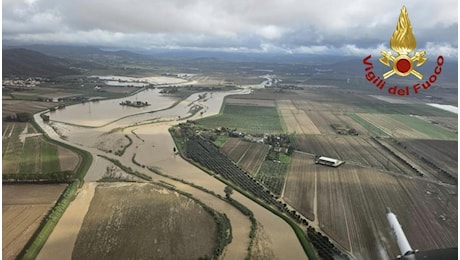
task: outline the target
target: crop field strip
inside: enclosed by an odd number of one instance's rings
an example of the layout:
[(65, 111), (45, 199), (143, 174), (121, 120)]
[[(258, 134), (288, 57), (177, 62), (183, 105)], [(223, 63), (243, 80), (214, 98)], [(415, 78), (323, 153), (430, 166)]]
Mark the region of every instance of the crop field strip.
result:
[(348, 116), (360, 125), (366, 130), (368, 136), (388, 137), (390, 137), (390, 134), (386, 133), (376, 126), (370, 123), (366, 120), (355, 113), (352, 113), (348, 114)]
[(282, 108), (282, 106), (278, 105), (278, 110), (281, 116), (283, 123), (284, 128), (286, 132), (291, 133), (299, 133), (303, 134), (304, 133), (297, 121), (291, 110), (289, 109)]
[(263, 161), (268, 151), (268, 145), (247, 142), (236, 138), (229, 138), (226, 143), (222, 146), (220, 150), (229, 157), (232, 161), (236, 163), (247, 172), (251, 174), (256, 173)]
[(297, 108), (306, 111), (321, 111), (332, 112), (337, 114), (360, 113), (395, 114), (402, 114), (411, 115), (409, 114), (419, 115), (427, 117), (447, 117), (455, 120), (458, 116), (453, 113), (429, 106), (423, 103), (397, 104), (393, 104), (380, 100), (374, 98), (374, 97), (363, 95), (359, 93), (351, 93), (346, 91), (322, 89), (309, 89), (301, 92), (297, 92), (297, 95), (290, 97)]
[[(5, 123), (3, 129), (3, 140), (2, 138), (3, 148), (2, 150), (3, 154), (3, 160), (2, 173), (23, 173), (27, 174), (59, 172), (65, 168), (73, 170), (78, 163), (79, 159), (77, 155), (64, 148), (59, 148), (55, 145), (45, 141), (43, 139), (40, 135), (36, 135), (36, 131), (29, 123)], [(62, 162), (64, 168), (61, 168), (61, 164), (59, 157), (65, 154), (66, 162)]]
[(321, 132), (321, 134), (330, 135), (336, 135), (336, 134), (335, 130), (331, 127), (331, 124), (334, 123), (340, 122), (337, 118), (335, 114), (333, 112), (325, 111), (318, 111), (314, 113), (311, 113), (311, 117), (313, 121)]
[(457, 140), (458, 136), (455, 132), (440, 126), (428, 122), (422, 119), (413, 116), (409, 116), (400, 114), (393, 114), (389, 116), (394, 120), (403, 122), (410, 127), (419, 131), (427, 135), (433, 139), (444, 139)]
[[(407, 229), (406, 233), (412, 245), (416, 248), (439, 248), (439, 245), (447, 246), (451, 245), (456, 239), (452, 232), (453, 226), (458, 227), (451, 220), (445, 221), (440, 218), (440, 214), (446, 213), (449, 217), (455, 217), (455, 221), (457, 218), (457, 211), (456, 206), (448, 207), (444, 204), (439, 203), (439, 198), (450, 200), (451, 195), (445, 192), (450, 189), (439, 190), (440, 186), (418, 180), (411, 180), (406, 178), (394, 177), (397, 181), (394, 186), (394, 190), (385, 190), (386, 186), (393, 186), (390, 180), (382, 179), (383, 175), (377, 175), (375, 176), (367, 174), (361, 170), (358, 176), (368, 190), (365, 195), (372, 199), (368, 201), (379, 201), (371, 204), (373, 213), (378, 212), (376, 206), (380, 204), (379, 208), (388, 205), (397, 212), (398, 216), (402, 225)], [(430, 189), (442, 197), (436, 198), (426, 193)], [(379, 214), (375, 219), (379, 217), (381, 222), (385, 224), (386, 218)], [(385, 186), (378, 185), (386, 181), (389, 184)], [(379, 192), (377, 193), (371, 192), (371, 189)], [(375, 186), (366, 185), (367, 182)], [(374, 194), (380, 196), (373, 198)], [(397, 202), (398, 198), (403, 201)]]
[[(425, 191), (420, 191), (420, 187), (414, 187), (411, 190), (404, 186), (411, 184), (411, 181), (406, 182), (406, 178), (398, 178), (372, 171), (357, 168), (347, 170), (345, 166), (333, 175), (334, 180), (342, 186), (342, 194), (339, 199), (339, 203), (343, 204), (349, 211), (346, 216), (350, 232), (349, 236), (357, 238), (351, 241), (352, 249), (366, 256), (365, 259), (374, 259), (378, 257), (377, 253), (382, 247), (386, 248), (390, 256), (396, 255), (398, 251), (394, 244), (386, 244), (381, 240), (381, 236), (386, 237), (387, 241), (393, 241), (391, 235), (388, 231), (388, 224), (385, 218), (385, 213), (386, 207), (390, 207), (398, 216), (412, 245), (415, 247), (416, 241), (415, 237), (430, 237), (433, 233), (428, 231), (428, 229), (438, 228), (439, 222), (439, 217), (434, 223), (425, 220), (435, 216), (430, 212), (420, 211), (426, 199), (418, 197), (423, 196)], [(331, 217), (331, 213), (328, 208), (322, 208), (319, 204), (320, 219)], [(436, 243), (428, 243), (416, 248), (432, 248), (440, 243), (439, 239)], [(335, 227), (329, 228), (325, 224), (325, 231), (330, 234), (340, 230)], [(406, 223), (413, 223), (416, 222), (419, 227), (422, 231), (416, 229), (414, 224), (409, 230)], [(319, 196), (320, 201), (323, 193), (320, 187)], [(332, 218), (327, 221), (334, 222), (336, 218)], [(331, 178), (323, 182), (331, 183)], [(444, 231), (449, 232), (446, 225)], [(340, 236), (345, 238), (345, 233)], [(431, 203), (438, 203), (435, 200)], [(350, 178), (355, 180), (350, 182)], [(424, 185), (416, 182), (418, 185)], [(427, 207), (425, 211), (429, 211)], [(345, 200), (342, 200), (342, 195)]]
[(49, 102), (45, 102), (26, 100), (2, 100), (2, 117), (5, 117), (7, 115), (12, 115), (20, 112), (33, 113), (52, 107), (56, 106), (56, 103)]
[(404, 114), (408, 115), (412, 114), (426, 116), (438, 116), (442, 117), (444, 116), (456, 118), (456, 114), (441, 110), (422, 103), (405, 103), (403, 104), (389, 103), (382, 100), (378, 100), (371, 96), (363, 95), (359, 93), (352, 93), (341, 92), (337, 93), (331, 93), (331, 95), (336, 95), (334, 99), (338, 107), (342, 104), (346, 105), (345, 109), (339, 109), (348, 113), (366, 113), (389, 114)]
[[(298, 110), (303, 111), (309, 115), (309, 118), (315, 126), (318, 131), (317, 135), (318, 134), (335, 134), (335, 131), (331, 128), (330, 124), (337, 122), (334, 115), (331, 111), (338, 110), (333, 108), (326, 104), (322, 104), (305, 100), (292, 100), (292, 103)], [(333, 120), (331, 121), (331, 117)]]
[(19, 168), (22, 156), (23, 143), (20, 141), (19, 136), (24, 130), (26, 125), (25, 123), (4, 123), (2, 128), (3, 132), (2, 137), (3, 135), (2, 142), (2, 172), (12, 172), (14, 173), (19, 172)]
[[(308, 112), (308, 111), (321, 112), (333, 112), (339, 114), (352, 112), (361, 110), (356, 106), (354, 104), (350, 104), (347, 99), (341, 98), (342, 100), (338, 101), (338, 100), (321, 97), (317, 97), (314, 101), (310, 96), (305, 95), (304, 99), (300, 98), (292, 99), (293, 104), (299, 109)], [(303, 96), (298, 96), (301, 97)]]
[(266, 144), (249, 143), (237, 138), (229, 138), (225, 144), (219, 150), (245, 171), (252, 175), (254, 178), (277, 195), (281, 194), (284, 185), (285, 177), (287, 170), (288, 164), (279, 162), (274, 162), (269, 160), (265, 160), (269, 148)]
[(226, 104), (221, 115), (214, 116), (197, 120), (200, 124), (211, 128), (224, 126), (230, 128), (236, 128), (238, 131), (255, 134), (274, 133), (279, 133), (283, 132), (280, 121), (277, 109), (274, 107), (250, 106), (231, 105)]
[(248, 149), (249, 148), (251, 143), (249, 142), (245, 142), (238, 138), (229, 138), (220, 149), (223, 153), (227, 155), (233, 162), (237, 163), (241, 160), (240, 159)]
[(458, 131), (458, 118), (456, 117), (435, 116), (434, 116), (424, 116), (425, 120), (432, 122), (434, 124), (438, 124), (445, 128), (455, 132)]
[[(260, 89), (249, 94), (243, 95), (231, 95), (226, 98), (244, 99), (248, 99), (265, 100), (269, 100), (274, 102), (278, 97), (282, 95), (285, 96), (295, 96), (295, 92), (294, 94), (288, 93), (281, 94), (276, 92), (272, 90), (264, 89)], [(259, 77), (259, 81), (260, 83), (260, 79)]]
[[(410, 159), (416, 162), (417, 166), (421, 168), (423, 173), (430, 177), (435, 178), (446, 183), (457, 184), (456, 183), (452, 183), (453, 179), (458, 180), (458, 163), (457, 159), (458, 153), (457, 146), (458, 148), (458, 141), (436, 140), (427, 140), (405, 139), (398, 141), (382, 140), (387, 146), (397, 152), (402, 153)], [(450, 178), (446, 175), (452, 176)]]
[(3, 218), (2, 227), (3, 231), (2, 236), (2, 253), (3, 259), (14, 259), (22, 249), (35, 231), (43, 218), (66, 187), (66, 185), (52, 184), (33, 185), (33, 184), (10, 184), (2, 186), (3, 200), (2, 214)]
[[(348, 250), (351, 250), (350, 243), (348, 239), (347, 221), (342, 200), (345, 194), (343, 192), (339, 181), (335, 179), (336, 175), (333, 174), (338, 168), (325, 167), (320, 165), (314, 165), (318, 168), (316, 169), (317, 181), (317, 207), (318, 221), (321, 228), (325, 233), (330, 235), (335, 241)], [(325, 216), (325, 212), (330, 215)]]
[(436, 179), (436, 174), (432, 174), (434, 169), (430, 167), (424, 163), (419, 159), (404, 150), (404, 148), (399, 146), (395, 144), (395, 140), (390, 139), (386, 138), (382, 139), (373, 139), (378, 143), (379, 143), (381, 147), (389, 152), (403, 163), (404, 163), (414, 170), (420, 176)]
[(277, 106), (288, 132), (290, 133), (309, 134), (320, 134), (320, 132), (308, 115), (305, 111), (297, 109), (294, 105), (291, 100), (277, 100)]
[(225, 100), (226, 104), (232, 105), (251, 106), (274, 107), (276, 107), (276, 103), (272, 100), (256, 99), (246, 99), (238, 98), (234, 97), (236, 98), (226, 98)]
[(383, 114), (375, 114), (359, 113), (357, 115), (383, 131), (387, 134), (397, 138), (429, 139), (446, 139), (448, 140), (457, 139), (457, 134), (449, 130), (440, 127), (417, 118), (405, 115)]
[(316, 217), (314, 210), (315, 181), (316, 169), (318, 166), (314, 164), (314, 160), (311, 155), (303, 154), (304, 153), (294, 152), (292, 156), (291, 164), (289, 166), (286, 181), (283, 197), (283, 199), (291, 205), (296, 205), (296, 209), (304, 214), (309, 220), (314, 221)]
[(2, 247), (3, 255), (3, 259), (14, 259), (30, 239), (51, 206), (51, 204), (41, 204), (37, 205), (3, 205), (2, 215), (3, 217), (3, 223), (10, 223), (7, 225), (2, 225), (3, 239)]
[(367, 132), (363, 127), (351, 120), (345, 116), (349, 111), (356, 110), (343, 104), (328, 104), (313, 102), (302, 100), (292, 100), (292, 102), (298, 109), (303, 111), (308, 114), (312, 122), (316, 127), (321, 134), (336, 134), (335, 130), (331, 126), (331, 124), (344, 124), (356, 129), (359, 134), (363, 134)]
[(252, 174), (256, 173), (264, 160), (269, 148), (268, 145), (252, 143), (248, 149), (239, 161), (239, 165), (247, 172), (251, 174)]

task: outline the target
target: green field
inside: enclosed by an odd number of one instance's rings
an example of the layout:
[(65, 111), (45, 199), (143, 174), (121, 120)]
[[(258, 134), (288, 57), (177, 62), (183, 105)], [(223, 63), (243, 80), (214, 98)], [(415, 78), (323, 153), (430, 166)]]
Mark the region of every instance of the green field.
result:
[(214, 143), (217, 147), (221, 147), (228, 139), (229, 138), (228, 135), (219, 135), (214, 142)]
[(3, 163), (2, 168), (3, 173), (36, 174), (42, 174), (61, 171), (58, 153), (57, 146), (45, 141), (42, 136), (33, 136), (25, 138), (23, 143), (20, 137), (23, 133), (26, 127), (28, 127), (26, 133), (32, 133), (36, 132), (33, 128), (31, 124), (23, 123), (5, 123), (3, 127), (2, 151), (3, 155), (2, 160)]
[(391, 114), (390, 116), (396, 120), (403, 122), (408, 126), (431, 137), (431, 138), (436, 139), (457, 140), (458, 136), (457, 133), (455, 133), (437, 125), (432, 124), (423, 120), (412, 116), (397, 114)]
[(283, 132), (278, 113), (276, 107), (247, 106), (233, 105), (225, 105), (222, 114), (215, 116), (198, 120), (197, 122), (200, 124), (210, 128), (221, 127), (226, 127), (231, 129), (235, 129), (240, 132), (255, 134), (272, 133), (279, 133)]
[(369, 131), (369, 134), (375, 136), (388, 137), (388, 134), (387, 134), (377, 127), (373, 125), (366, 120), (362, 118), (358, 115), (353, 113), (349, 114), (348, 115), (348, 116), (361, 125)]
[[(384, 114), (388, 117), (395, 121), (393, 122), (398, 122), (402, 123), (409, 128), (413, 129), (428, 136), (433, 139), (450, 140), (457, 140), (458, 134), (452, 131), (435, 124), (426, 121), (421, 119), (414, 116), (405, 115), (401, 114)], [(347, 115), (360, 124), (368, 130), (371, 135), (384, 137), (388, 135), (392, 130), (391, 126), (380, 125), (381, 129), (368, 121), (357, 114), (352, 113)], [(384, 130), (388, 132), (386, 133), (384, 131)]]
[(282, 192), (283, 187), (289, 165), (290, 161), (290, 157), (284, 155), (289, 158), (289, 162), (285, 163), (280, 160), (282, 162), (276, 162), (268, 160), (264, 160), (258, 172), (254, 176), (256, 180), (262, 183), (275, 194), (280, 195)]

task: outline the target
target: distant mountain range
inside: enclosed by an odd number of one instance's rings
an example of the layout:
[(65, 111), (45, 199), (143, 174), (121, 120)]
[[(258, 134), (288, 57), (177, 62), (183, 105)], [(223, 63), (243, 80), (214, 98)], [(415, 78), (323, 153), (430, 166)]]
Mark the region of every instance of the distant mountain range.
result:
[(79, 74), (79, 71), (75, 69), (71, 69), (72, 64), (68, 61), (64, 59), (46, 55), (39, 52), (23, 48), (13, 48), (11, 49), (3, 49), (2, 60), (2, 72), (4, 77), (15, 76), (28, 77), (41, 76), (45, 77), (54, 76), (66, 75)]
[[(15, 75), (20, 76), (53, 76), (79, 74), (80, 70), (70, 68), (81, 68), (89, 70), (97, 68), (123, 67), (128, 64), (137, 65), (146, 65), (145, 67), (181, 67), (199, 66), (210, 69), (216, 68), (215, 64), (228, 64), (235, 63), (234, 68), (250, 63), (256, 63), (259, 68), (273, 68), (272, 64), (289, 64), (293, 69), (299, 63), (298, 69), (312, 68), (312, 70), (325, 71), (332, 70), (343, 75), (360, 76), (365, 74), (362, 58), (343, 56), (317, 55), (311, 54), (278, 54), (210, 51), (188, 50), (151, 50), (147, 51), (135, 50), (122, 50), (91, 46), (36, 45), (29, 45), (25, 46), (3, 46), (3, 76)], [(457, 60), (445, 60), (441, 77), (449, 82), (458, 82), (458, 65)], [(431, 75), (436, 64), (434, 58), (430, 60), (417, 70), (426, 75)], [(378, 73), (388, 69), (378, 62), (378, 57), (371, 57)]]

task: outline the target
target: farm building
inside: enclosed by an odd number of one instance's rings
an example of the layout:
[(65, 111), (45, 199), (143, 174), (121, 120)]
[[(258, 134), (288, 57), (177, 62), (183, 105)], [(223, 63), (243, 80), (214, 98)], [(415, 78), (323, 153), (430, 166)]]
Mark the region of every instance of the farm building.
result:
[(345, 162), (339, 160), (327, 157), (321, 156), (317, 157), (316, 156), (315, 162), (316, 164), (320, 164), (328, 166), (337, 167), (343, 164)]

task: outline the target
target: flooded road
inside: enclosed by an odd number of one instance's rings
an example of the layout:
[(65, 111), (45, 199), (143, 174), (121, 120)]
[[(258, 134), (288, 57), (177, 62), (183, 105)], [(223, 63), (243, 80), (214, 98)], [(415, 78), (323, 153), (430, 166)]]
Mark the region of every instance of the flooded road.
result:
[[(185, 118), (195, 119), (218, 114), (225, 96), (233, 94), (248, 94), (251, 90), (237, 90), (225, 92), (207, 92), (206, 97), (199, 99), (204, 93), (194, 94), (171, 108), (157, 112), (140, 114), (123, 118), (119, 120), (113, 115), (113, 122), (102, 127), (94, 128), (80, 127), (75, 125), (81, 125), (87, 120), (70, 114), (66, 117), (57, 114), (68, 113), (63, 110), (56, 112), (56, 116), (60, 116), (73, 126), (56, 121), (45, 125), (38, 115), (34, 115), (36, 120), (52, 138), (74, 145), (91, 152), (95, 160), (85, 178), (86, 183), (92, 183), (101, 178), (108, 161), (96, 155), (101, 154), (119, 160), (122, 164), (152, 177), (154, 181), (161, 181), (169, 183), (186, 192), (190, 193), (196, 198), (227, 215), (232, 225), (233, 241), (227, 248), (223, 255), (223, 259), (245, 259), (249, 240), (250, 222), (248, 218), (228, 203), (208, 193), (181, 182), (155, 174), (146, 169), (133, 164), (132, 159), (134, 155), (137, 162), (143, 165), (154, 167), (164, 174), (201, 186), (224, 197), (225, 184), (184, 160), (179, 156), (174, 154), (172, 149), (175, 145), (168, 131), (169, 127), (177, 124)], [(232, 197), (253, 211), (256, 219), (263, 226), (265, 250), (269, 250), (274, 259), (307, 259), (301, 245), (290, 226), (280, 218), (264, 208), (235, 191)], [(72, 210), (68, 210), (56, 227), (39, 256), (44, 257), (56, 250), (72, 252), (75, 240), (83, 220), (84, 214), (72, 214)], [(122, 156), (116, 156), (112, 153), (104, 152), (103, 148), (108, 149), (111, 144), (121, 142), (127, 135), (132, 140), (132, 144), (128, 147)], [(87, 207), (91, 200), (87, 198), (88, 194), (80, 192), (76, 200), (70, 205), (69, 209), (73, 207), (83, 208)], [(192, 116), (190, 109), (194, 105), (202, 106), (203, 116), (198, 113)], [(93, 121), (96, 125), (100, 125), (105, 119)], [(66, 253), (62, 253), (63, 259), (68, 259)], [(85, 199), (77, 199), (84, 194)], [(55, 244), (51, 241), (62, 241)], [(75, 223), (70, 225), (65, 223)]]

